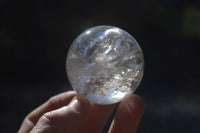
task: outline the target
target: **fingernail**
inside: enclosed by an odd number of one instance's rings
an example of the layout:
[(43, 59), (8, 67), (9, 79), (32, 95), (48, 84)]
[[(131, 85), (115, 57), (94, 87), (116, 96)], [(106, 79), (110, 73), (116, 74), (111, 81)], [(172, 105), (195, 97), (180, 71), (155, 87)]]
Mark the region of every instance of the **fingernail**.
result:
[(81, 104), (76, 95), (69, 104), (68, 107), (72, 109), (77, 113), (80, 113), (81, 109)]

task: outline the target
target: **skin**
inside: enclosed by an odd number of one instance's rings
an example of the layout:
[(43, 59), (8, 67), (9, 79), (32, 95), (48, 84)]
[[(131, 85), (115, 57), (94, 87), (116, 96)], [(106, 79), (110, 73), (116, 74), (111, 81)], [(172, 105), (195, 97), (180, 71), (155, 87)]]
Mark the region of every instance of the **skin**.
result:
[[(85, 98), (76, 94), (73, 90), (68, 92), (62, 93), (51, 98), (41, 106), (34, 110), (29, 114), (27, 116), (24, 120), (18, 132), (19, 133), (100, 133), (104, 127), (116, 104), (108, 105), (99, 105), (91, 103)], [(135, 133), (144, 112), (144, 104), (142, 100), (137, 95), (133, 94), (125, 99), (121, 102), (113, 120), (108, 133)]]

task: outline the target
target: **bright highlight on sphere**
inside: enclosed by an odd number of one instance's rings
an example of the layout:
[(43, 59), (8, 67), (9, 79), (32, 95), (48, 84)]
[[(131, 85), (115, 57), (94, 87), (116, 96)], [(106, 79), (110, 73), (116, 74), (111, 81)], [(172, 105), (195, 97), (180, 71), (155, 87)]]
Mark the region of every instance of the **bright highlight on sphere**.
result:
[(74, 90), (80, 95), (84, 96), (92, 102), (98, 104), (111, 104), (122, 101), (126, 97), (134, 92), (142, 80), (144, 68), (144, 59), (142, 51), (139, 45), (135, 39), (130, 34), (123, 30), (119, 28), (111, 26), (96, 26), (85, 31), (76, 38), (69, 49), (66, 64), (67, 74), (70, 82)]

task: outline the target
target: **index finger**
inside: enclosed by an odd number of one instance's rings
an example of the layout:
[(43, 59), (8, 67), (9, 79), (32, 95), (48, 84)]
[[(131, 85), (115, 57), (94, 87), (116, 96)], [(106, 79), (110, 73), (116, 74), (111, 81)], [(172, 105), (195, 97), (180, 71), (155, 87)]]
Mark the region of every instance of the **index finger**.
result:
[(55, 96), (51, 98), (46, 102), (40, 106), (36, 109), (34, 110), (29, 114), (27, 116), (24, 120), (18, 132), (19, 133), (26, 133), (30, 131), (34, 126), (40, 118), (41, 116), (47, 112), (57, 109), (68, 104), (69, 104), (69, 103), (73, 98), (73, 97), (77, 95), (76, 92), (72, 91), (67, 91), (69, 92), (62, 93)]
[(32, 124), (36, 124), (40, 117), (45, 113), (59, 108), (68, 104), (69, 104), (69, 103), (73, 98), (73, 97), (77, 95), (76, 92), (72, 91), (67, 91), (69, 92), (62, 93), (52, 97), (46, 102), (30, 113), (27, 117), (27, 119), (28, 119), (32, 122), (34, 123)]

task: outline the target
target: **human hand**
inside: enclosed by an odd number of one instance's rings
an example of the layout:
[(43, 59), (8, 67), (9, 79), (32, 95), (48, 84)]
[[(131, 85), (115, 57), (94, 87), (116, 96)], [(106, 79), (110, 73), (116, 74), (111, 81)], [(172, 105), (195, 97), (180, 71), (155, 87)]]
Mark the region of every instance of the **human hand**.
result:
[[(116, 104), (108, 105), (99, 105), (91, 103), (85, 98), (76, 94), (74, 91), (70, 91), (55, 96), (51, 98), (45, 103), (30, 113), (24, 120), (18, 132), (19, 133), (100, 133), (104, 127)], [(132, 94), (125, 99), (121, 102), (113, 120), (108, 133), (135, 133), (138, 125), (143, 114), (144, 110), (144, 104), (140, 98), (136, 95)]]

